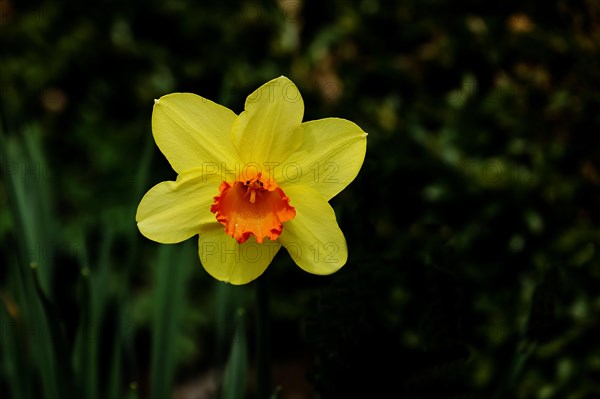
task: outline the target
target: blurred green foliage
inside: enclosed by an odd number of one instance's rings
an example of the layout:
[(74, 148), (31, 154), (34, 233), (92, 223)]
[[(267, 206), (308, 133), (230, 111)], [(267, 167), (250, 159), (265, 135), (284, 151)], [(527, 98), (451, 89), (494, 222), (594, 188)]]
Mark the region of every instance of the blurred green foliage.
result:
[(600, 395), (600, 306), (599, 281), (600, 207), (600, 4), (590, 0), (476, 2), (348, 0), (327, 3), (290, 0), (230, 3), (178, 0), (73, 2), (0, 0), (0, 95), (2, 184), (0, 188), (0, 396), (10, 398), (187, 398), (216, 396), (254, 397), (254, 285), (233, 288), (213, 281), (201, 268), (193, 241), (167, 247), (151, 242), (139, 235), (134, 220), (136, 206), (147, 188), (176, 176), (151, 139), (150, 118), (154, 99), (174, 91), (194, 92), (240, 112), (246, 96), (265, 81), (283, 74), (297, 83), (305, 101), (305, 120), (336, 116), (353, 120), (369, 133), (367, 157), (359, 178), (331, 202), (350, 247), (350, 262), (336, 275), (321, 277), (304, 274), (282, 250), (268, 270), (272, 298), (271, 329), (274, 379), (280, 397), (363, 398), (380, 397), (433, 398), (587, 398)]

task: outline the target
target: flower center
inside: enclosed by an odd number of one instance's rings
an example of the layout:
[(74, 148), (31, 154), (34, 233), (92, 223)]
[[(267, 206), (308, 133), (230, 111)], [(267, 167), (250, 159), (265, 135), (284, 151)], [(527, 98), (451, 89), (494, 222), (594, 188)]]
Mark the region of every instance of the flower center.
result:
[(219, 186), (219, 194), (214, 197), (214, 202), (211, 208), (211, 212), (215, 213), (216, 219), (225, 226), (225, 232), (234, 238), (240, 243), (246, 242), (252, 234), (258, 243), (262, 243), (266, 237), (273, 241), (278, 238), (282, 231), (283, 227), (282, 223), (293, 219), (296, 214), (295, 208), (289, 204), (289, 199), (273, 179), (265, 179), (259, 171), (254, 177), (245, 180), (239, 179), (231, 183), (224, 181)]

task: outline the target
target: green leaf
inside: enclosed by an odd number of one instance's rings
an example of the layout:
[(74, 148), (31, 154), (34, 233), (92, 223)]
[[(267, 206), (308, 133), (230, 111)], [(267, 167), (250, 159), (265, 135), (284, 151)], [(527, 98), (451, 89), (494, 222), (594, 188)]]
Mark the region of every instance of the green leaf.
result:
[(248, 364), (247, 343), (245, 325), (245, 309), (239, 309), (237, 313), (237, 324), (231, 347), (230, 355), (225, 368), (223, 380), (222, 394), (221, 399), (242, 399), (246, 397), (247, 374)]
[(155, 292), (154, 303), (155, 309), (152, 326), (152, 346), (150, 388), (150, 397), (156, 399), (166, 398), (170, 397), (174, 381), (178, 357), (176, 351), (176, 344), (179, 332), (179, 326), (186, 304), (185, 298), (186, 288), (186, 283), (190, 268), (192, 256), (195, 252), (192, 246), (186, 244), (182, 245), (160, 245), (158, 259), (155, 266)]
[(18, 334), (18, 330), (17, 321), (12, 319), (7, 310), (4, 304), (0, 304), (0, 343), (3, 349), (0, 353), (1, 359), (1, 375), (5, 377), (10, 390), (10, 397), (17, 398), (23, 398), (32, 397), (31, 382), (33, 378), (32, 371), (28, 362), (28, 357), (23, 355), (25, 348), (21, 338)]
[[(45, 200), (39, 179), (40, 158), (33, 159), (26, 154), (20, 141), (16, 139), (7, 140), (0, 131), (0, 156), (7, 181), (7, 189), (8, 205), (16, 227), (17, 259), (8, 271), (9, 280), (14, 290), (15, 300), (21, 312), (24, 327), (32, 365), (41, 378), (41, 390), (44, 398), (68, 398), (72, 391), (69, 385), (73, 380), (68, 377), (70, 366), (66, 361), (69, 357), (62, 335), (60, 321), (49, 299), (52, 257), (51, 251), (55, 238), (44, 224), (49, 222), (50, 209), (49, 202)], [(27, 175), (16, 175), (10, 166), (15, 165), (29, 165), (33, 172), (29, 180)], [(29, 141), (29, 151), (40, 145), (38, 141)], [(39, 135), (39, 130), (25, 131), (25, 137), (32, 135)], [(35, 380), (20, 382), (26, 384), (35, 384)], [(21, 387), (25, 391), (31, 388)], [(31, 389), (36, 390), (36, 384)]]

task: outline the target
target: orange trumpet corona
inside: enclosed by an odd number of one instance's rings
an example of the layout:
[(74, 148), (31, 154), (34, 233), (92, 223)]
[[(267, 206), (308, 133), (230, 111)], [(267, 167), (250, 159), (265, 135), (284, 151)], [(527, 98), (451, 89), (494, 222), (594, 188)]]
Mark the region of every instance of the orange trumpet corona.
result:
[(274, 180), (263, 177), (262, 173), (258, 172), (254, 177), (229, 182), (223, 181), (219, 187), (219, 194), (214, 197), (214, 202), (211, 208), (211, 212), (215, 213), (217, 220), (225, 226), (225, 232), (237, 240), (240, 244), (246, 242), (252, 234), (255, 238), (257, 243), (262, 243), (265, 237), (272, 241), (277, 239), (281, 233), (283, 228), (282, 223), (293, 219), (296, 214), (295, 208), (289, 204), (290, 200)]

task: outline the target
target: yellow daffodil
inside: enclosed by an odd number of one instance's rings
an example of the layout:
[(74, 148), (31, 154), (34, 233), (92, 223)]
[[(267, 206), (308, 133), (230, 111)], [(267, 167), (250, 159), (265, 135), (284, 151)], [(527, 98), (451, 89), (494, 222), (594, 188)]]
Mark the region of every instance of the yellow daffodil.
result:
[(199, 233), (199, 257), (206, 271), (216, 279), (236, 284), (246, 284), (263, 273), (281, 246), (285, 247), (297, 265), (307, 272), (322, 275), (333, 273), (347, 262), (347, 244), (328, 201), (346, 187), (358, 174), (365, 156), (367, 134), (353, 122), (335, 117), (303, 122), (304, 104), (297, 87), (286, 77), (282, 76), (268, 82), (247, 97), (244, 110), (239, 116), (227, 108), (194, 94), (178, 93), (166, 95), (155, 101), (152, 117), (152, 129), (155, 142), (178, 175), (176, 181), (161, 182), (149, 190), (141, 200), (136, 216), (139, 231), (148, 238), (161, 243), (178, 243)]

